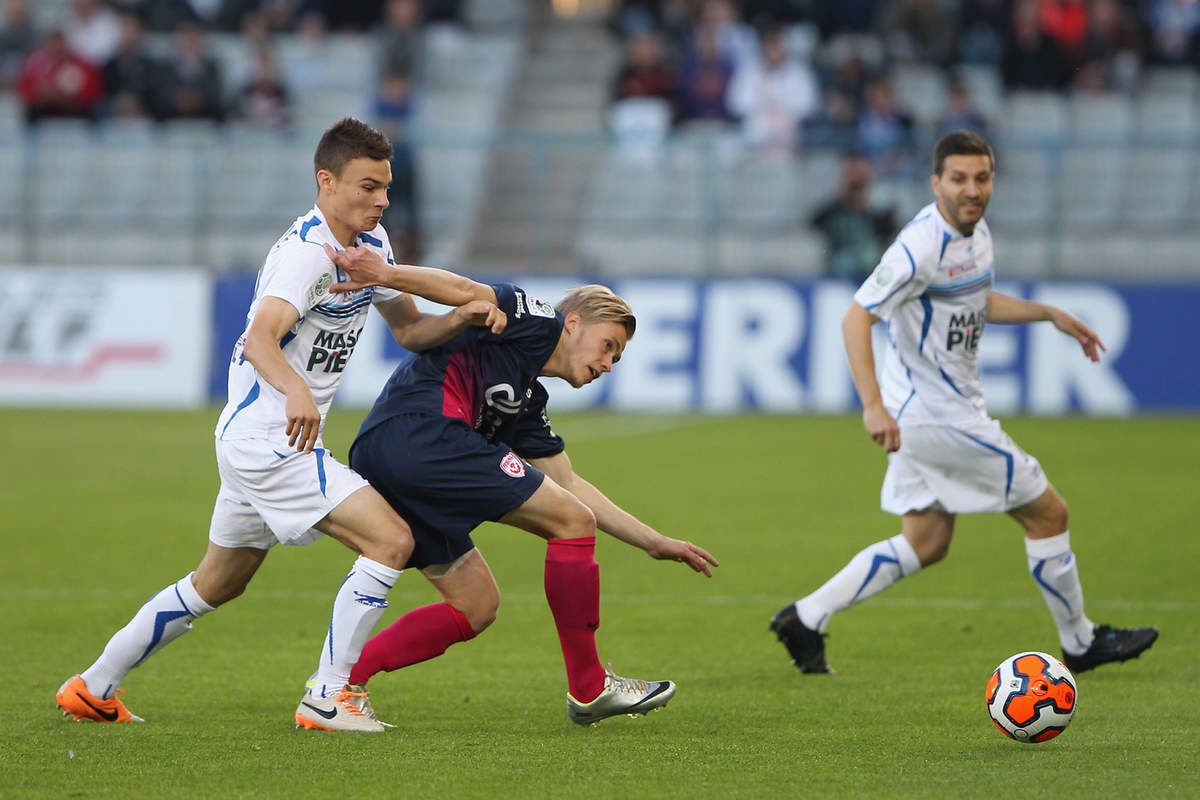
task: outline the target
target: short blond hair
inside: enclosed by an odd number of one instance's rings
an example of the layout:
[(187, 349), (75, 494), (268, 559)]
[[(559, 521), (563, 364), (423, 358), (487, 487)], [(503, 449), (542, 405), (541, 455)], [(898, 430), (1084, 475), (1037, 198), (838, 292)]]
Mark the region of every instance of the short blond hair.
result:
[(605, 321), (618, 323), (625, 328), (628, 340), (633, 338), (636, 327), (636, 319), (628, 302), (607, 287), (599, 284), (589, 284), (569, 289), (556, 306), (557, 310), (565, 315), (573, 311), (578, 313), (587, 322)]

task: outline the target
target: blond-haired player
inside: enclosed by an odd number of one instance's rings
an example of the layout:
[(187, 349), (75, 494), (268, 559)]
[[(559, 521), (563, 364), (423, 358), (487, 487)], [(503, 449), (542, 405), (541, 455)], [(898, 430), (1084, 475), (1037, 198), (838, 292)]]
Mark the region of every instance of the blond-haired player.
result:
[[(695, 544), (664, 536), (615, 504), (573, 469), (562, 439), (551, 430), (541, 377), (558, 377), (577, 389), (611, 370), (635, 331), (636, 319), (627, 303), (604, 286), (592, 285), (571, 289), (555, 308), (512, 284), (494, 284), (491, 298), (509, 319), (501, 335), (476, 327), (400, 366), (388, 381), (351, 447), (351, 463), (412, 526), (415, 544), (409, 566), (421, 569), (442, 595), (443, 602), (412, 610), (368, 642), (350, 680), (362, 683), (380, 670), (393, 670), (440, 655), (449, 645), (472, 638), (495, 619), (500, 601), (497, 583), (469, 534), (483, 521), (500, 521), (547, 539), (543, 586), (557, 628), (568, 677), (567, 713), (575, 723), (590, 724), (612, 715), (644, 713), (664, 705), (676, 691), (673, 682), (627, 679), (605, 670), (596, 652), (595, 632), (599, 624), (599, 569), (593, 555), (597, 528), (660, 559), (679, 561), (708, 576), (716, 560)], [(368, 253), (346, 253), (338, 262), (361, 280), (348, 285), (391, 284), (395, 273)]]

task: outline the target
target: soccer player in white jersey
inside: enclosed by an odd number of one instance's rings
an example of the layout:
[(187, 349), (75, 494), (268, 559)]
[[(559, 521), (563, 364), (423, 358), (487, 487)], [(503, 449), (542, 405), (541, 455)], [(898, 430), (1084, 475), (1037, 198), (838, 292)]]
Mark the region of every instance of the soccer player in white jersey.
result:
[[(334, 459), (322, 445), (322, 427), (338, 382), (361, 333), (370, 304), (376, 306), (401, 345), (415, 352), (442, 343), (473, 324), (501, 331), (506, 321), (486, 287), (446, 271), (398, 265), (401, 291), (374, 287), (344, 294), (330, 293), (330, 286), (346, 279), (325, 251), (367, 248), (394, 264), (386, 233), (379, 223), (387, 202), (392, 148), (385, 136), (356, 119), (343, 119), (325, 132), (313, 156), (318, 193), (315, 207), (296, 221), (271, 249), (259, 273), (245, 331), (234, 348), (229, 371), (229, 400), (215, 428), (216, 454), (221, 483), (211, 521), (207, 551), (196, 570), (156, 593), (110, 641), (94, 664), (65, 683), (55, 698), (66, 715), (103, 722), (138, 721), (115, 694), (129, 671), (190, 628), (193, 620), (240, 595), (274, 543), (301, 545), (327, 534), (360, 554), (335, 596), (315, 678), (295, 714), (297, 726), (335, 730), (383, 731), (386, 726), (375, 717), (364, 689), (348, 686), (350, 670), (387, 605), (386, 597), (412, 552), (413, 540), (408, 524), (360, 476)], [(439, 316), (421, 314), (404, 291), (458, 308)]]
[[(803, 673), (832, 673), (825, 659), (824, 634), (831, 616), (946, 557), (958, 514), (1005, 512), (1024, 527), (1028, 567), (1055, 620), (1066, 666), (1076, 672), (1136, 657), (1156, 640), (1155, 628), (1125, 629), (1093, 624), (1084, 613), (1083, 594), (1069, 539), (1067, 504), (1046, 478), (1036, 459), (1019, 448), (986, 412), (980, 385), (977, 349), (985, 324), (1047, 321), (1079, 342), (1086, 357), (1097, 362), (1103, 345), (1093, 330), (1062, 309), (993, 292), (993, 251), (991, 235), (983, 216), (992, 192), (994, 157), (990, 146), (975, 133), (960, 131), (945, 135), (935, 147), (931, 184), (936, 201), (922, 209), (900, 234), (859, 289), (843, 322), (843, 335), (853, 380), (862, 404), (865, 430), (888, 454), (888, 466), (881, 493), (881, 508), (901, 517), (901, 533), (866, 547), (819, 589), (778, 612), (769, 624)], [(870, 329), (879, 320), (887, 321), (889, 345), (881, 383), (877, 381)]]

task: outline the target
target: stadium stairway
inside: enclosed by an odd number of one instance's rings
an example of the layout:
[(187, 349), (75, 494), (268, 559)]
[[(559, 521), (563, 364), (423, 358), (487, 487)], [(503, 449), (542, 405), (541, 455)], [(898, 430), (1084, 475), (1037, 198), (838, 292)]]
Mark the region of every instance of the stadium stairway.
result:
[[(596, 145), (602, 133), (602, 115), (607, 102), (608, 83), (616, 67), (617, 52), (603, 27), (593, 20), (556, 18), (545, 3), (528, 14), (521, 60), (505, 103), (501, 134), (495, 142), (468, 259), (470, 265), (500, 273), (569, 272), (574, 268), (574, 253), (582, 201), (602, 152)], [(505, 137), (503, 130), (519, 134)]]

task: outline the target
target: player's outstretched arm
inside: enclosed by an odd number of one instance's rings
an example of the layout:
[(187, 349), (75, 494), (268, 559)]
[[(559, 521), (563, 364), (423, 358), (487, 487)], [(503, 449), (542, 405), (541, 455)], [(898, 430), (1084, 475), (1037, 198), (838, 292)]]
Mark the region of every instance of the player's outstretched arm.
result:
[(1015, 323), (1049, 321), (1059, 330), (1075, 339), (1080, 345), (1086, 357), (1097, 363), (1100, 359), (1100, 352), (1107, 350), (1099, 336), (1081, 321), (1061, 308), (1049, 305), (992, 292), (988, 298), (987, 317), (990, 322)]
[(875, 372), (875, 366), (870, 327), (879, 320), (858, 303), (853, 303), (844, 318), (842, 326), (845, 347), (854, 384), (862, 405), (864, 427), (873, 440), (888, 452), (897, 451), (900, 446), (900, 433), (898, 425), (884, 406)]
[(323, 247), (331, 261), (352, 278), (329, 287), (331, 291), (342, 292), (352, 291), (369, 286), (378, 285), (417, 295), (440, 304), (458, 307), (480, 299), (496, 305), (497, 300), (494, 290), (489, 286), (446, 270), (410, 265), (389, 265), (374, 251), (367, 247), (353, 246), (338, 252), (326, 243)]
[(712, 577), (710, 566), (719, 566), (719, 562), (705, 550), (693, 543), (664, 536), (619, 507), (594, 486), (574, 472), (569, 458), (565, 451), (547, 458), (529, 459), (531, 463), (561, 486), (571, 492), (593, 512), (599, 529), (620, 540), (644, 550), (653, 558), (680, 562), (707, 576)]
[(299, 451), (312, 452), (320, 431), (321, 417), (307, 382), (290, 367), (279, 346), (279, 342), (299, 319), (299, 311), (288, 302), (278, 297), (266, 296), (261, 299), (242, 348), (242, 354), (254, 367), (260, 376), (286, 397), (285, 411), (289, 444)]
[(398, 344), (411, 352), (422, 352), (444, 343), (471, 326), (487, 327), (495, 334), (501, 333), (506, 326), (507, 316), (495, 305), (482, 300), (473, 301), (443, 314), (428, 314), (420, 312), (409, 295), (405, 294), (393, 300), (376, 306)]

